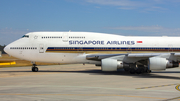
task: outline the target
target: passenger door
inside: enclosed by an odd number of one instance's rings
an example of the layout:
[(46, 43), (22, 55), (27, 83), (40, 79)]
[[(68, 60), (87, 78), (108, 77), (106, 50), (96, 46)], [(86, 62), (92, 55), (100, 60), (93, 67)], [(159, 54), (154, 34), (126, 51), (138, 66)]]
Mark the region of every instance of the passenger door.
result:
[(169, 44), (168, 47), (168, 49), (169, 47), (168, 52), (173, 52), (173, 45), (171, 44)]
[(126, 45), (126, 51), (127, 53), (131, 53), (132, 51), (132, 46), (130, 45)]
[(69, 33), (65, 32), (63, 34), (63, 40), (62, 38), (63, 42), (68, 42), (68, 34)]
[(45, 45), (41, 44), (39, 46), (39, 53), (44, 53), (44, 46)]

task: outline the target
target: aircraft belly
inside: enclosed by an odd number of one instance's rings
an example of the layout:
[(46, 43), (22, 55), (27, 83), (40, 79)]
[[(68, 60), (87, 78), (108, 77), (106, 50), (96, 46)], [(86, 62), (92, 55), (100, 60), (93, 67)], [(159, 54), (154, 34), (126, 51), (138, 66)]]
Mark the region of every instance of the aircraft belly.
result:
[(35, 57), (34, 58), (33, 60), (36, 60), (38, 62), (42, 62), (57, 63), (78, 63), (76, 62), (83, 63), (85, 60), (86, 62), (85, 55), (84, 57), (80, 55), (82, 54), (73, 53), (41, 53), (43, 54), (39, 54)]

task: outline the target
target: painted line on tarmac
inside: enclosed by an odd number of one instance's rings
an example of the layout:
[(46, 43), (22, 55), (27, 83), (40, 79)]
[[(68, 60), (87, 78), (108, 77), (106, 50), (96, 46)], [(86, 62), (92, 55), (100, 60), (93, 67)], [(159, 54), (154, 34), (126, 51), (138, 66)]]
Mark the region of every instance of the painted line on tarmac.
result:
[(167, 85), (154, 86), (147, 87), (135, 88), (137, 89), (145, 89), (152, 88), (165, 87), (170, 86), (177, 85), (179, 84), (169, 84)]
[(180, 100), (180, 97), (176, 97), (174, 98), (163, 100), (164, 101), (176, 100)]
[[(138, 91), (142, 92), (142, 90), (140, 90), (132, 88), (118, 88), (104, 87), (100, 87), (86, 86), (70, 86), (56, 85), (20, 85), (16, 86), (10, 85), (8, 86), (0, 86), (0, 88), (12, 88), (10, 87), (15, 88), (20, 88), (24, 89), (22, 88), (33, 87), (31, 88), (35, 87), (42, 88), (43, 87), (47, 87), (45, 88), (50, 87), (50, 88), (54, 87), (57, 88), (55, 87), (62, 88), (79, 88), (94, 89), (105, 89), (114, 90), (118, 90), (133, 91)], [(173, 91), (167, 90), (155, 90), (143, 89), (143, 91), (149, 91), (147, 92), (151, 91), (166, 92), (177, 92), (175, 91), (171, 90)]]
[(176, 86), (175, 89), (179, 91), (180, 91), (180, 84)]
[[(162, 100), (166, 100), (167, 98), (153, 97), (142, 96), (138, 96), (124, 95), (109, 94), (29, 94), (15, 93), (0, 93), (0, 97), (1, 95), (6, 96), (4, 95), (10, 96), (8, 95), (15, 96), (45, 96), (43, 95), (50, 96), (103, 96), (108, 97), (106, 96), (113, 97), (113, 96), (120, 97), (124, 97), (139, 98), (154, 99)], [(179, 100), (180, 100), (180, 99), (176, 98)]]

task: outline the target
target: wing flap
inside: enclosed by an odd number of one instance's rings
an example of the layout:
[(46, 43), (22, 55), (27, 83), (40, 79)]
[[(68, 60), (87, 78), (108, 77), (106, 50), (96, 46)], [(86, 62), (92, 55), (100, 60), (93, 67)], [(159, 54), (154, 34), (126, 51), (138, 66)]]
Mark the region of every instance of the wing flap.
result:
[(140, 53), (138, 54), (128, 54), (128, 57), (133, 57), (131, 58), (139, 57), (143, 57), (141, 58), (148, 57), (152, 57), (157, 56), (162, 54), (160, 53)]

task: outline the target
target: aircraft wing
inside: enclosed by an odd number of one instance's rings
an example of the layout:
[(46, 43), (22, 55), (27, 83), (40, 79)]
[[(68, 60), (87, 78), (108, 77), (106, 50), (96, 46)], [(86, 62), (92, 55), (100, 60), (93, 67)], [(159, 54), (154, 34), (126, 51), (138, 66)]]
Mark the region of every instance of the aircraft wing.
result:
[(179, 60), (180, 56), (180, 53), (129, 53), (125, 54), (94, 54), (90, 55), (92, 54), (86, 56), (87, 61), (88, 60), (92, 60), (101, 61), (102, 59), (109, 58), (120, 60), (122, 60), (122, 57), (124, 61), (125, 57), (127, 62), (128, 62), (128, 59), (134, 59), (136, 62), (136, 60), (138, 61), (140, 59), (147, 59), (151, 57), (157, 57), (166, 58), (172, 60)]

